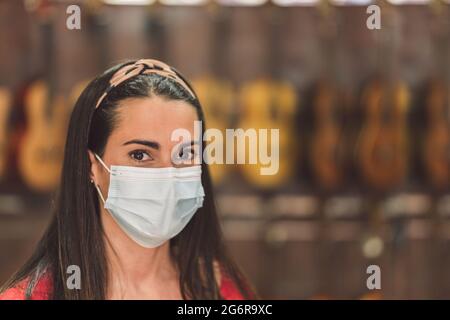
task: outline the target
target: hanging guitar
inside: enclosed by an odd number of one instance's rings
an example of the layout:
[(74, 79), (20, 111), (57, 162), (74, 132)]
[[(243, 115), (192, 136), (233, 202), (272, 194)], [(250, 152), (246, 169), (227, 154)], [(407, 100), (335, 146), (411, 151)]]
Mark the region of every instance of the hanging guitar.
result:
[(242, 176), (252, 185), (260, 189), (276, 189), (286, 184), (293, 178), (299, 153), (299, 147), (296, 140), (296, 125), (294, 121), (298, 105), (298, 98), (295, 86), (290, 82), (280, 78), (278, 62), (279, 61), (278, 53), (280, 45), (278, 41), (280, 32), (284, 32), (279, 27), (278, 7), (267, 7), (270, 11), (269, 19), (271, 23), (269, 24), (270, 32), (267, 50), (271, 55), (265, 75), (241, 86), (239, 95), (240, 117), (239, 128), (248, 129), (267, 129), (270, 137), (270, 129), (279, 129), (279, 141), (273, 141), (269, 138), (263, 142), (263, 147), (270, 151), (274, 147), (279, 150), (278, 173), (271, 175), (261, 175), (261, 169), (265, 166), (259, 162), (255, 164), (247, 164), (241, 167)]
[(45, 5), (45, 11), (36, 13), (40, 16), (44, 48), (45, 68), (44, 76), (34, 81), (28, 88), (24, 98), (25, 110), (28, 125), (21, 142), (21, 148), (19, 152), (18, 169), (23, 179), (33, 191), (46, 193), (55, 189), (59, 182), (64, 150), (66, 128), (68, 113), (63, 96), (56, 93), (55, 65), (55, 60), (53, 54), (53, 23), (54, 11)]
[(326, 190), (336, 190), (344, 183), (345, 171), (345, 153), (343, 141), (343, 137), (342, 116), (344, 111), (342, 107), (342, 98), (334, 85), (326, 80), (317, 83), (314, 89), (314, 98), (312, 102), (312, 106), (314, 110), (314, 127), (311, 144), (311, 166), (316, 180), (319, 186)]
[(322, 43), (324, 55), (323, 59), (326, 70), (319, 80), (314, 84), (311, 93), (310, 109), (312, 108), (313, 117), (312, 121), (313, 127), (310, 145), (310, 160), (312, 172), (317, 183), (321, 188), (328, 191), (332, 190), (336, 190), (344, 184), (345, 170), (345, 154), (343, 122), (344, 108), (344, 97), (340, 88), (338, 80), (339, 73), (337, 71), (338, 64), (335, 61), (335, 57), (337, 34), (338, 30), (336, 13), (332, 8), (331, 4), (322, 1), (317, 7), (322, 17), (323, 33), (323, 39)]
[(409, 104), (409, 92), (406, 86), (402, 82), (390, 83), (381, 78), (374, 78), (366, 87), (362, 95), (362, 102), (365, 112), (365, 118), (364, 125), (358, 143), (358, 153), (361, 172), (364, 179), (368, 185), (380, 191), (386, 190), (397, 186), (403, 182), (407, 174), (408, 164), (407, 123), (407, 115)]
[[(407, 121), (410, 105), (410, 94), (408, 86), (398, 77), (399, 70), (394, 49), (396, 43), (391, 43), (387, 34), (391, 32), (389, 23), (396, 23), (395, 19), (390, 19), (393, 8), (387, 5), (383, 9), (387, 26), (383, 28), (383, 33), (378, 33), (379, 38), (378, 43), (380, 50), (377, 55), (378, 61), (378, 70), (366, 83), (361, 92), (360, 99), (360, 106), (364, 115), (362, 128), (357, 142), (356, 151), (361, 177), (367, 186), (372, 189), (381, 192), (387, 191), (401, 185), (407, 179), (409, 160), (408, 131)], [(392, 57), (389, 61), (386, 57)]]

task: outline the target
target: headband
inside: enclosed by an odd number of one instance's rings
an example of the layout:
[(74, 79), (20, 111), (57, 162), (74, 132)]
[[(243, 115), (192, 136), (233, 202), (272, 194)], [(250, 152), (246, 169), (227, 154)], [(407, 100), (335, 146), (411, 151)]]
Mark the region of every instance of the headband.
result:
[(100, 105), (109, 92), (123, 82), (137, 75), (144, 74), (158, 74), (165, 77), (169, 78), (173, 80), (179, 84), (196, 100), (196, 96), (187, 84), (174, 69), (168, 65), (160, 61), (153, 59), (141, 59), (132, 64), (124, 66), (115, 73), (110, 80), (110, 85), (98, 100), (95, 108), (97, 109)]

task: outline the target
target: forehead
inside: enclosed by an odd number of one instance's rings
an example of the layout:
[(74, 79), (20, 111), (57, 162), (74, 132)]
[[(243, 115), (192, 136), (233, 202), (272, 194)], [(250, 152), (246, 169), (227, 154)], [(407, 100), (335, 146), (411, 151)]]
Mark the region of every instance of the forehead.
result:
[(198, 120), (197, 114), (195, 108), (187, 102), (179, 100), (167, 100), (160, 97), (157, 96), (149, 98), (139, 98), (127, 99), (121, 102), (118, 111), (118, 122), (116, 127), (110, 137), (121, 140), (137, 139), (136, 138), (152, 140), (156, 140), (163, 144), (166, 141), (170, 141), (171, 135), (174, 130), (181, 128), (185, 129), (193, 133), (194, 129), (194, 121)]

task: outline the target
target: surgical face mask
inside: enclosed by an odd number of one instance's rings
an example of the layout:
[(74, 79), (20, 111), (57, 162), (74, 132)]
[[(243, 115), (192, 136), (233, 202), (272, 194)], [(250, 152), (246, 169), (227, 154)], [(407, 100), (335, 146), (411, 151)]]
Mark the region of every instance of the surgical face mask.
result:
[(182, 231), (199, 208), (203, 206), (204, 190), (201, 183), (201, 166), (196, 166), (181, 168), (168, 167), (164, 168), (143, 168), (124, 166), (111, 166), (110, 170), (96, 153), (96, 157), (110, 174), (110, 181), (107, 199), (105, 200), (97, 184), (95, 185), (105, 207), (124, 232), (137, 243), (143, 247), (150, 248), (159, 246)]

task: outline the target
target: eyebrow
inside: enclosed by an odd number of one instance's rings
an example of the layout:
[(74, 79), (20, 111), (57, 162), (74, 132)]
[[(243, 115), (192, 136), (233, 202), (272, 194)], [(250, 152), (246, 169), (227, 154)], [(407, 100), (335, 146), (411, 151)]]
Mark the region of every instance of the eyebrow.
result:
[(128, 141), (123, 144), (124, 145), (134, 144), (138, 144), (142, 145), (158, 150), (160, 149), (160, 145), (159, 143), (154, 141), (137, 139), (133, 139), (133, 140)]

